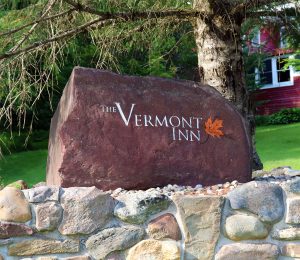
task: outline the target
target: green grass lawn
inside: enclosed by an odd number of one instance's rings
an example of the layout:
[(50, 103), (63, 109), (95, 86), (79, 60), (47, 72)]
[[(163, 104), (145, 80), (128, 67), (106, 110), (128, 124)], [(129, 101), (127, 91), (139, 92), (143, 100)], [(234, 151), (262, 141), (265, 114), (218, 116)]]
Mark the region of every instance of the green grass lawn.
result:
[[(300, 123), (295, 124), (258, 127), (256, 136), (258, 152), (264, 164), (264, 168), (267, 170), (280, 166), (290, 166), (295, 169), (300, 169)], [(47, 150), (37, 150), (33, 151), (21, 152), (5, 156), (0, 161), (0, 175), (2, 178), (5, 185), (20, 179), (24, 180), (31, 186), (37, 183), (45, 180), (47, 154)]]
[(8, 155), (4, 156), (0, 161), (0, 175), (4, 184), (6, 185), (13, 182), (17, 180), (24, 180), (27, 184), (31, 186), (37, 183), (45, 180), (46, 165), (47, 155), (47, 150), (37, 150), (33, 151), (21, 152)]
[(258, 152), (262, 160), (264, 165), (264, 169), (269, 170), (276, 167), (281, 166), (290, 166), (294, 169), (300, 169), (300, 123), (294, 123), (296, 124), (282, 125), (275, 125), (269, 126), (257, 127), (256, 137), (257, 147)]

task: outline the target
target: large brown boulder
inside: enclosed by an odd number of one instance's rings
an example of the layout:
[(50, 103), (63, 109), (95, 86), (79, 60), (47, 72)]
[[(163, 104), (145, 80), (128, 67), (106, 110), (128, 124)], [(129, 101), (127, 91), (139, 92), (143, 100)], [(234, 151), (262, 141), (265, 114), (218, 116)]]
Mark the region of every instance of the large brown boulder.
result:
[(213, 88), (189, 81), (182, 81), (150, 77), (143, 77), (123, 76), (107, 71), (77, 67), (73, 71), (51, 123), (47, 172), (47, 185), (59, 185), (64, 187), (77, 186), (95, 186), (104, 190), (112, 189), (120, 187), (128, 189), (143, 189), (170, 184), (191, 185), (201, 184), (208, 185), (234, 180), (244, 182), (250, 180), (251, 144), (247, 129), (242, 117), (233, 106), (227, 101)]

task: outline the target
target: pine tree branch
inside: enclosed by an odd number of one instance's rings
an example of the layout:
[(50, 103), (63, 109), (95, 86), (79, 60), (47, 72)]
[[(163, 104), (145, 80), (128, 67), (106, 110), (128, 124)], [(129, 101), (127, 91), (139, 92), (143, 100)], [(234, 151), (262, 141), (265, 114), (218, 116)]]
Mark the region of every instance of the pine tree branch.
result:
[(76, 10), (74, 7), (62, 12), (55, 15), (45, 17), (34, 20), (34, 21), (21, 26), (15, 29), (4, 32), (0, 32), (0, 37), (3, 36), (7, 36), (18, 32), (26, 28), (35, 24), (35, 23), (39, 23), (44, 22), (49, 20), (53, 20), (62, 16), (67, 15), (71, 13)]
[[(70, 12), (76, 11), (81, 12), (86, 12), (95, 15), (99, 16), (98, 18), (88, 22), (75, 28), (68, 30), (57, 35), (51, 38), (35, 42), (28, 46), (21, 49), (18, 49), (25, 39), (22, 40), (17, 49), (13, 49), (7, 52), (0, 55), (0, 60), (6, 59), (10, 57), (29, 52), (34, 50), (45, 46), (53, 42), (59, 41), (64, 39), (69, 38), (87, 29), (97, 28), (105, 26), (109, 24), (122, 22), (129, 21), (135, 21), (145, 19), (153, 19), (171, 17), (175, 17), (179, 19), (197, 17), (202, 19), (206, 21), (209, 18), (202, 12), (193, 10), (188, 11), (180, 10), (154, 11), (144, 12), (145, 11), (120, 12), (116, 13), (104, 12), (93, 9), (87, 6), (81, 4), (72, 0), (63, 0), (67, 3), (73, 7), (68, 10), (53, 16), (45, 17), (44, 16), (35, 21), (31, 23), (5, 33), (0, 34), (1, 35), (9, 35), (21, 30), (28, 26), (44, 21), (62, 16)], [(253, 2), (254, 6), (255, 4), (264, 2), (265, 3), (274, 2), (274, 0), (265, 0), (257, 1), (257, 0)], [(255, 16), (260, 15), (267, 16), (268, 12), (263, 11), (254, 13)], [(278, 15), (278, 12), (272, 13)], [(280, 11), (284, 13), (284, 10)]]
[[(78, 7), (78, 4), (73, 4), (73, 11), (82, 11), (90, 13), (96, 15), (100, 16), (100, 17), (75, 28), (61, 33), (51, 38), (40, 41), (35, 42), (28, 46), (22, 49), (13, 49), (7, 52), (0, 55), (0, 61), (8, 58), (14, 56), (24, 53), (26, 53), (47, 45), (53, 42), (59, 41), (63, 39), (71, 37), (87, 29), (91, 29), (94, 27), (102, 27), (108, 24), (115, 22), (135, 21), (143, 19), (153, 19), (171, 17), (181, 18), (198, 17), (204, 16), (201, 12), (195, 11), (185, 11), (181, 10), (161, 11), (139, 12), (110, 13), (104, 12), (99, 12), (96, 10), (90, 10), (90, 8), (82, 7), (83, 6)], [(69, 2), (74, 3), (70, 0), (63, 0), (69, 3)]]
[[(23, 35), (23, 38), (9, 51), (11, 52), (15, 51), (20, 48), (20, 47), (30, 36), (38, 25), (39, 25), (40, 21), (35, 23), (34, 23), (28, 32)], [(44, 9), (41, 14), (41, 17), (39, 18), (43, 19), (50, 11), (54, 5), (57, 0), (48, 0), (48, 1)]]
[(24, 48), (12, 51), (2, 54), (0, 54), (0, 61), (8, 58), (14, 56), (24, 53), (26, 53), (38, 48), (43, 47), (53, 42), (56, 42), (61, 40), (67, 38), (71, 37), (81, 32), (94, 25), (97, 25), (97, 27), (101, 27), (112, 23), (114, 20), (99, 18), (98, 18), (84, 24), (73, 29), (66, 31), (55, 36), (51, 38), (44, 40), (35, 42), (32, 44)]
[(107, 19), (122, 19), (126, 21), (141, 19), (144, 19), (149, 18), (147, 19), (156, 18), (161, 18), (175, 16), (179, 18), (192, 17), (204, 17), (204, 13), (194, 10), (189, 11), (179, 10), (157, 11), (141, 11), (123, 12), (115, 13), (99, 11), (95, 9), (89, 7), (85, 5), (79, 3), (72, 0), (65, 0), (63, 1), (69, 4), (79, 12), (84, 12), (100, 16), (101, 17)]

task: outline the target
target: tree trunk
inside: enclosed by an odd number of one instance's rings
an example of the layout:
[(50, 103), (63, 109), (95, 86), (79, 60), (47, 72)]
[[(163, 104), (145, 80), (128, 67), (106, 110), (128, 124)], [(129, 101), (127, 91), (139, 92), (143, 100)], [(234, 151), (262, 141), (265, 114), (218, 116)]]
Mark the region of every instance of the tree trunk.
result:
[(226, 99), (235, 104), (237, 108), (245, 118), (249, 124), (249, 132), (252, 136), (253, 154), (253, 170), (262, 169), (262, 164), (257, 153), (256, 153), (254, 136), (255, 132), (255, 126), (253, 110), (246, 87), (242, 53), (241, 26), (243, 19), (243, 13), (233, 14), (229, 13), (235, 8), (229, 2), (216, 0), (196, 0), (194, 8), (198, 11), (203, 12), (207, 14), (206, 19), (197, 19), (195, 26), (196, 42), (198, 50), (198, 64), (200, 76), (200, 81), (213, 87), (219, 91)]

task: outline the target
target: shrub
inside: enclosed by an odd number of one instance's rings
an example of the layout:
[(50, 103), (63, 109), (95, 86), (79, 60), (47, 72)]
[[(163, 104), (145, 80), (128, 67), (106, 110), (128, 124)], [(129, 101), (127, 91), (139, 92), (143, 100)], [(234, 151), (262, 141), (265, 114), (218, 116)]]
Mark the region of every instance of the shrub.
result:
[(287, 124), (296, 122), (300, 122), (300, 109), (298, 108), (293, 108), (291, 109), (284, 109), (270, 116), (270, 124)]
[(1, 153), (4, 154), (9, 154), (13, 152), (19, 152), (29, 150), (34, 150), (47, 149), (48, 143), (48, 131), (44, 131), (40, 130), (35, 132), (34, 132), (29, 136), (28, 137), (28, 133), (15, 133), (5, 132), (1, 133), (0, 138), (0, 143)]
[(256, 121), (256, 125), (269, 125), (286, 124), (298, 122), (300, 122), (300, 108), (291, 108), (287, 109), (284, 109), (280, 110), (280, 111), (268, 116), (256, 116), (255, 121)]
[(269, 125), (270, 124), (269, 120), (269, 116), (260, 115), (256, 115), (255, 118), (255, 122), (257, 126)]

